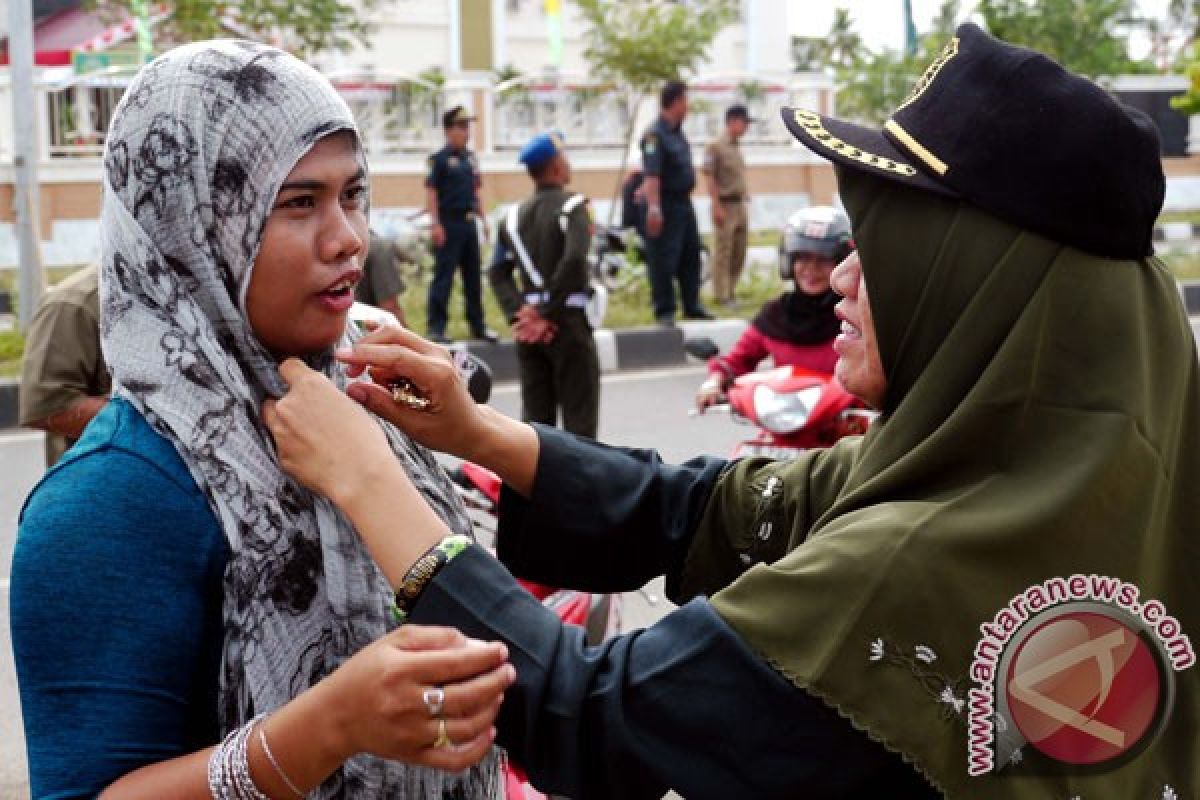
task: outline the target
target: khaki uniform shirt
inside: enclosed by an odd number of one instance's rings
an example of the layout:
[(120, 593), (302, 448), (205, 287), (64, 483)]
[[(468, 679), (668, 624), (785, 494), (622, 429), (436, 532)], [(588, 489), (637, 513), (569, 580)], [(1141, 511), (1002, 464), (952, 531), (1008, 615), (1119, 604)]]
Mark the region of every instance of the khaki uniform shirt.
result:
[(745, 175), (745, 165), (739, 145), (726, 132), (706, 146), (703, 167), (704, 172), (712, 176), (717, 184), (719, 200), (732, 202), (743, 201), (747, 195)]
[(355, 289), (355, 300), (377, 307), (381, 301), (395, 300), (406, 288), (399, 271), (400, 261), (400, 254), (394, 242), (371, 231), (369, 237), (369, 248), (363, 263), (364, 276)]
[[(27, 334), (22, 377), (19, 393), (19, 421), (24, 426), (65, 410), (77, 401), (86, 397), (108, 395), (111, 389), (111, 380), (101, 352), (99, 322), (98, 268), (90, 266), (72, 275), (48, 292), (32, 321)], [(53, 464), (75, 442), (62, 436), (48, 433), (46, 444), (47, 466)]]

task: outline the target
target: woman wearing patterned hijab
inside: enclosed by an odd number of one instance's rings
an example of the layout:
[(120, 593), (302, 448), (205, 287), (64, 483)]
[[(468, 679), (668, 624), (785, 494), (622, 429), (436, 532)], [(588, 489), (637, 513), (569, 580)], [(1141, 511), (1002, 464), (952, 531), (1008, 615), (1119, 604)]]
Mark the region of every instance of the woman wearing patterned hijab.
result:
[[(296, 356), (341, 387), (348, 381), (331, 350), (351, 334), (346, 322), (367, 241), (367, 169), (349, 109), (323, 77), (282, 51), (244, 42), (219, 41), (178, 48), (147, 66), (132, 83), (115, 116), (106, 146), (102, 234), (102, 342), (114, 381), (114, 402), (26, 501), (13, 565), (12, 626), (34, 797), (54, 796), (185, 797), (494, 797), (499, 781), (490, 725), (512, 675), (502, 646), (476, 643), (449, 629), (394, 628), (391, 591), (342, 512), (284, 475), (259, 412), (264, 399), (286, 392), (277, 362)], [(380, 433), (442, 525), (469, 536), (470, 523), (431, 454), (382, 422)]]

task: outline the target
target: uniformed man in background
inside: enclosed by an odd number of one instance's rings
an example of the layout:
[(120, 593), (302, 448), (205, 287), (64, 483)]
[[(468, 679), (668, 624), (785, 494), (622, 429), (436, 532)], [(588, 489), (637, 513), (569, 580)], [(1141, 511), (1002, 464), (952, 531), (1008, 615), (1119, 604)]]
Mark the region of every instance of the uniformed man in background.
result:
[(389, 312), (403, 325), (408, 326), (404, 311), (399, 302), (399, 296), (406, 288), (399, 269), (401, 258), (397, 243), (393, 239), (382, 236), (371, 230), (369, 234), (369, 246), (363, 262), (363, 277), (355, 288), (355, 300)]
[(111, 379), (101, 351), (99, 321), (98, 268), (93, 265), (80, 270), (54, 287), (42, 300), (27, 332), (19, 400), (19, 424), (46, 431), (45, 454), (47, 467), (53, 466), (80, 437), (88, 424), (104, 407), (111, 391)]
[(493, 342), (497, 340), (496, 334), (486, 328), (482, 303), (481, 260), (477, 219), (483, 222), (484, 236), (488, 236), (487, 219), (482, 214), (480, 199), (481, 176), (477, 159), (467, 146), (472, 118), (461, 105), (455, 106), (443, 114), (443, 125), (447, 145), (429, 158), (426, 182), (427, 207), (432, 223), (431, 233), (436, 257), (434, 276), (429, 288), (427, 312), (427, 338), (443, 344), (450, 342), (446, 334), (448, 305), (456, 269), (461, 267), (466, 317), (473, 338)]
[(747, 245), (748, 219), (746, 205), (748, 197), (744, 162), (739, 144), (751, 121), (746, 105), (734, 104), (727, 109), (725, 115), (725, 132), (706, 146), (703, 166), (711, 202), (711, 209), (716, 248), (712, 274), (714, 299), (728, 308), (735, 305), (735, 290), (744, 266)]
[(489, 277), (497, 298), (511, 324), (517, 344), (523, 420), (556, 426), (560, 410), (563, 428), (575, 434), (595, 438), (598, 429), (599, 365), (592, 329), (585, 312), (589, 297), (588, 255), (591, 239), (591, 220), (584, 195), (566, 192), (572, 171), (558, 134), (541, 134), (529, 142), (518, 155), (536, 186), (535, 194), (511, 209), (499, 232)]
[(673, 327), (676, 309), (674, 282), (678, 281), (684, 316), (689, 319), (714, 319), (700, 304), (700, 240), (691, 194), (696, 182), (690, 145), (681, 128), (688, 111), (687, 86), (681, 81), (670, 81), (663, 88), (660, 97), (661, 114), (641, 140), (646, 208), (647, 256), (655, 318), (660, 325)]

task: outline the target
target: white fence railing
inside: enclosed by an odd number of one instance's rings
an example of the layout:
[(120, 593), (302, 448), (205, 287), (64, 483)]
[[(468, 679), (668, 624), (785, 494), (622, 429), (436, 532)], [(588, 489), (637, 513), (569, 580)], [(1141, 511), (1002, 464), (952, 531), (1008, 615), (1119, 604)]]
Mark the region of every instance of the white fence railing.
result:
[[(583, 78), (551, 75), (508, 80), (483, 89), (478, 95), (484, 107), (476, 111), (491, 122), (476, 133), (475, 146), (482, 153), (516, 150), (539, 131), (560, 130), (573, 149), (611, 151), (623, 148), (630, 113), (620, 92)], [(346, 74), (329, 75), (351, 108), (359, 124), (367, 150), (378, 159), (398, 158), (434, 150), (443, 142), (440, 121), (449, 92), (414, 75)], [(119, 100), (135, 73), (130, 68), (115, 68), (99, 73), (76, 77), (67, 72), (43, 77), (35, 112), (44, 119), (42, 160), (100, 159), (106, 134)], [(789, 104), (831, 111), (833, 87), (827, 80), (799, 80), (792, 84), (762, 83), (743, 77), (698, 79), (690, 88), (691, 110), (684, 128), (694, 145), (701, 146), (722, 131), (724, 108), (737, 101), (747, 104), (756, 120), (743, 142), (750, 147), (781, 147), (791, 142), (778, 117), (778, 107)], [(0, 159), (11, 153), (10, 131), (0, 129)], [(0, 80), (0, 105), (9, 103), (7, 82)]]

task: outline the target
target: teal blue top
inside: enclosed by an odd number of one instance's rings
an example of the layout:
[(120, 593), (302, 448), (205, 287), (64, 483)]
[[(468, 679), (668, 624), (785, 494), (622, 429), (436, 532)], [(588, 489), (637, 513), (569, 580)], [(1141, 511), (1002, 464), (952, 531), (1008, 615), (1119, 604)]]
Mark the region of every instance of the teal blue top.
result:
[(157, 434), (131, 405), (120, 399), (110, 402), (78, 443), (45, 477), (29, 496), (23, 511), (12, 565), (11, 628), (26, 735), (32, 795), (35, 799), (93, 797), (116, 779), (137, 767), (198, 750), (217, 741), (217, 684), (222, 636), (222, 577), (228, 554), (226, 541), (214, 515), (172, 444)]

